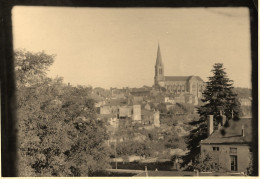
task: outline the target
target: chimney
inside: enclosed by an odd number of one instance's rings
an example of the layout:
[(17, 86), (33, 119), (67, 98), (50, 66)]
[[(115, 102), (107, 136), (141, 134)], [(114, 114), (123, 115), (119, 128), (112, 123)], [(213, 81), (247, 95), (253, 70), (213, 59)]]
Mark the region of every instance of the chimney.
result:
[(225, 124), (227, 120), (226, 116), (224, 115), (222, 115), (221, 118), (221, 124), (222, 126), (225, 125)]
[(217, 129), (221, 129), (220, 128), (222, 125), (222, 123), (218, 123)]
[(244, 138), (245, 134), (244, 125), (242, 125), (242, 135)]
[(207, 128), (208, 136), (209, 136), (213, 133), (214, 129), (213, 126), (214, 128), (213, 121), (213, 115), (208, 115), (207, 118)]

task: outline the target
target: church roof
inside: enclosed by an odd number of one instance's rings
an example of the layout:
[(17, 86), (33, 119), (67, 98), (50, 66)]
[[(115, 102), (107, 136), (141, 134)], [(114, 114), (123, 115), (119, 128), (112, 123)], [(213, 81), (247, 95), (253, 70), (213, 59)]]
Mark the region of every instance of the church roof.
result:
[[(240, 118), (240, 119), (235, 121), (235, 120), (232, 119), (228, 121), (228, 123), (229, 127), (225, 127), (223, 126), (219, 129), (215, 131), (206, 139), (201, 141), (201, 144), (247, 144), (251, 142), (252, 142), (252, 122), (251, 124), (252, 119), (250, 118)], [(242, 128), (244, 128), (244, 136), (242, 136)]]
[(198, 76), (165, 76), (165, 81), (187, 81), (191, 79), (192, 77), (196, 77), (199, 81), (204, 81)]
[(165, 76), (165, 81), (187, 81), (189, 78), (189, 76)]
[(160, 49), (159, 43), (158, 45), (157, 55), (156, 62), (156, 66), (159, 65), (163, 65), (161, 54)]

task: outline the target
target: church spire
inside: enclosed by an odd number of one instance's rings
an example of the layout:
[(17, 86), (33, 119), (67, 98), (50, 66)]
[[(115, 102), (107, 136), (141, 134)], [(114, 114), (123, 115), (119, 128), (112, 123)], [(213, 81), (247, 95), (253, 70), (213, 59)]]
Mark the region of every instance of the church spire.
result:
[(160, 50), (160, 46), (158, 42), (157, 58), (156, 59), (156, 66), (161, 65), (163, 65), (161, 54)]
[(161, 85), (162, 84), (158, 84), (164, 81), (164, 66), (162, 60), (160, 49), (160, 46), (158, 42), (157, 58), (156, 56), (155, 74), (154, 81), (155, 86)]

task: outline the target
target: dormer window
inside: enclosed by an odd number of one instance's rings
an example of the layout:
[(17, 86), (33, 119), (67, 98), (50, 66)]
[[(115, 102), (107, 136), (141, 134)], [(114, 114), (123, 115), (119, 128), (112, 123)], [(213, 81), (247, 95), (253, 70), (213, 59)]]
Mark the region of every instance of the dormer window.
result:
[(213, 147), (213, 151), (219, 151), (219, 147)]

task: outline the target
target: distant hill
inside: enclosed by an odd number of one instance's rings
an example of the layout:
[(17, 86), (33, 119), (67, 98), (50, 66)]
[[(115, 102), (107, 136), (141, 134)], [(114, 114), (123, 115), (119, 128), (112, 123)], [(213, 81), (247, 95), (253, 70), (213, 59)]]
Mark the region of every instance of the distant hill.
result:
[(241, 98), (249, 98), (250, 97), (251, 99), (252, 95), (252, 89), (246, 88), (237, 87), (232, 90), (237, 94), (238, 94), (238, 97)]

